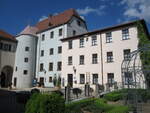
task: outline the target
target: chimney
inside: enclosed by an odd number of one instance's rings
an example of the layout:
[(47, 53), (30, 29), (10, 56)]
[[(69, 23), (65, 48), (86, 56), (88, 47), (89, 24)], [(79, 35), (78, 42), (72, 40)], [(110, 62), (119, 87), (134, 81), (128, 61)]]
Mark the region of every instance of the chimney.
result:
[(51, 14), (49, 14), (48, 17), (50, 18), (54, 15)]

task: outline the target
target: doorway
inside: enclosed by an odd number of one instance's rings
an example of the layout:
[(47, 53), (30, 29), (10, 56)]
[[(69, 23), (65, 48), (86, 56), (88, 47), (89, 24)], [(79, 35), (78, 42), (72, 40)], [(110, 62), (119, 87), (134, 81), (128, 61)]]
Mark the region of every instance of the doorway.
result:
[(3, 88), (8, 87), (12, 85), (12, 80), (13, 68), (10, 66), (4, 66), (2, 69), (0, 77), (0, 83), (1, 87), (5, 87)]
[(68, 74), (68, 85), (71, 87), (73, 87), (73, 74)]
[(44, 77), (40, 77), (39, 84), (40, 82), (40, 86), (44, 86)]

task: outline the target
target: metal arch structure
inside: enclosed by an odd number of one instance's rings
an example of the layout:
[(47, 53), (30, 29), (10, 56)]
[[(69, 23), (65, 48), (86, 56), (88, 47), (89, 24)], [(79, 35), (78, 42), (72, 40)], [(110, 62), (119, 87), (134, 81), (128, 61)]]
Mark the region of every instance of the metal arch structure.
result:
[[(148, 53), (150, 56), (150, 45), (145, 45), (144, 47), (140, 48), (139, 49), (134, 51), (130, 53), (128, 59), (124, 59), (121, 65), (122, 77), (122, 84), (123, 88), (129, 89), (127, 91), (127, 93), (125, 99), (125, 104), (132, 105), (135, 109), (135, 113), (142, 113), (142, 106), (139, 106), (139, 102), (140, 98), (136, 91), (137, 90), (129, 90), (132, 89), (136, 89), (140, 88), (145, 89), (149, 87), (147, 84), (149, 84), (150, 85), (149, 81), (146, 80), (146, 76), (150, 76), (150, 64), (142, 64), (141, 56), (142, 53)], [(144, 59), (142, 56), (142, 60), (143, 58), (145, 62), (146, 61), (150, 60), (150, 57), (146, 56), (144, 56)]]

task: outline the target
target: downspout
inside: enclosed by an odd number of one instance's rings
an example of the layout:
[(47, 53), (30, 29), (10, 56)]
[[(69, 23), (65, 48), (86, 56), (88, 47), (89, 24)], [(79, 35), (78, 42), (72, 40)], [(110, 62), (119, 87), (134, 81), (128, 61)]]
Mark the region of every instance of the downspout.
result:
[(39, 53), (38, 64), (38, 68), (37, 72), (38, 70), (37, 74), (38, 72), (38, 78), (39, 76), (39, 70), (40, 64), (39, 66), (40, 60), (40, 54), (41, 42), (41, 34), (40, 32), (39, 41)]
[(103, 78), (103, 54), (102, 41), (101, 32), (100, 35), (100, 44), (101, 56), (101, 69), (102, 81), (102, 85), (104, 85)]

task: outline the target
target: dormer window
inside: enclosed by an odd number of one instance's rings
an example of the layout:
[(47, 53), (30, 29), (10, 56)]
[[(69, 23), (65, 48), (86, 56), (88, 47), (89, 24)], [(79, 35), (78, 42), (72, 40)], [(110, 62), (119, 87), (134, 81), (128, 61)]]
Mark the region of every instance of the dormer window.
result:
[(81, 23), (78, 19), (77, 22), (78, 26), (81, 26)]

